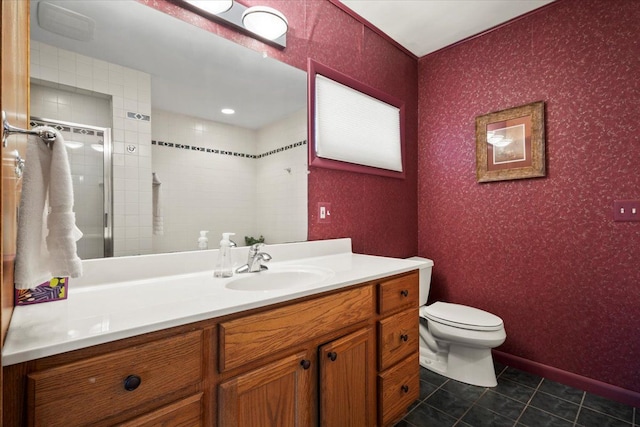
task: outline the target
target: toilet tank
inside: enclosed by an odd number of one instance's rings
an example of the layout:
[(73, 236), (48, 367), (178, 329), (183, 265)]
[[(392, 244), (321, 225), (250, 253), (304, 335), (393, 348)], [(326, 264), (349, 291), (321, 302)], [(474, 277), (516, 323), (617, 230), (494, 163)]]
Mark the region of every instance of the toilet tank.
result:
[(412, 257), (407, 259), (409, 260), (421, 262), (421, 265), (418, 267), (419, 271), (419, 303), (421, 306), (426, 304), (429, 295), (431, 279), (432, 269), (434, 262), (429, 259), (418, 257)]

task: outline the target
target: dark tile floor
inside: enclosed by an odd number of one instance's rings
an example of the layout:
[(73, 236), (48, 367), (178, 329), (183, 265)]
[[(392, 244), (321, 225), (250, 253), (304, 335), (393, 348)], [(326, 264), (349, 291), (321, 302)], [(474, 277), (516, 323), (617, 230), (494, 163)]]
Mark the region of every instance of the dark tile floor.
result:
[(458, 382), (421, 368), (421, 387), (419, 400), (411, 406), (408, 413), (395, 427), (486, 427), (566, 427), (578, 426), (587, 427), (640, 427), (640, 408), (635, 408), (572, 388), (510, 367), (496, 364), (496, 371), (498, 375), (498, 385), (494, 388), (477, 387)]

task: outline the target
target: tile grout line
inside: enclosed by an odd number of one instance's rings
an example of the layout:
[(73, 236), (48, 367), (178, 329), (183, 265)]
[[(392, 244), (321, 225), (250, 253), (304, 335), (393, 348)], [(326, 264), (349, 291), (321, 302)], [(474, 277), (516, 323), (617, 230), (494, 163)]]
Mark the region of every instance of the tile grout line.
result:
[[(583, 395), (580, 403), (578, 404), (554, 395), (540, 390), (538, 390), (539, 385), (534, 392), (534, 395), (539, 392), (554, 397), (555, 399), (562, 400), (565, 402), (572, 403), (578, 406), (578, 411), (573, 422), (572, 421), (573, 427), (581, 427), (582, 425), (578, 423), (578, 418), (583, 408), (608, 418), (628, 424), (628, 427), (640, 427), (640, 425), (635, 424), (635, 408), (632, 407), (632, 415), (631, 422), (617, 415), (613, 415), (584, 405), (587, 393), (586, 391), (582, 391)], [(555, 413), (531, 405), (530, 402), (532, 400), (533, 396), (532, 397), (525, 407), (533, 406), (533, 408), (557, 418), (570, 422), (569, 420)]]
[[(528, 399), (513, 425), (514, 427), (518, 425), (527, 410), (532, 407), (553, 417), (567, 422), (573, 427), (583, 427), (578, 423), (580, 415), (589, 407), (586, 404), (587, 392), (583, 390), (579, 403), (554, 394), (542, 391), (542, 386), (545, 380), (543, 376), (534, 388), (525, 385), (516, 381), (514, 382), (533, 390), (532, 394)], [(576, 405), (578, 408), (573, 421), (557, 414), (537, 407), (532, 405), (533, 399), (540, 393), (545, 394), (555, 399)], [(591, 408), (589, 410), (607, 417), (614, 420), (618, 420), (626, 423), (630, 422), (629, 427), (640, 427), (639, 419), (640, 413), (638, 408), (631, 406), (631, 419), (627, 419)], [(491, 390), (486, 386), (478, 397), (473, 400), (470, 400), (471, 404), (459, 417), (455, 418), (453, 426), (467, 425), (463, 419), (473, 408), (481, 406), (477, 403)], [(414, 411), (416, 407), (425, 402), (439, 390), (443, 390), (449, 393), (452, 393), (444, 389), (445, 385), (453, 380), (447, 379), (438, 386), (424, 379), (425, 383), (435, 386), (435, 389), (421, 400), (418, 400), (418, 404), (410, 411), (405, 416)], [(505, 365), (495, 377), (500, 378), (509, 367)], [(434, 406), (428, 405), (433, 409), (440, 413), (450, 416), (452, 415)], [(491, 409), (482, 407), (497, 415), (502, 416), (502, 414)], [(511, 396), (495, 392), (512, 400)], [(407, 421), (406, 422), (409, 427), (415, 427), (415, 425)]]
[[(439, 386), (431, 393), (426, 397), (419, 403), (425, 403), (433, 408), (437, 411), (449, 416), (451, 415), (427, 403), (428, 398), (435, 394), (440, 389), (448, 393), (452, 393), (442, 387), (449, 382), (453, 381), (452, 379), (448, 379)], [(464, 422), (462, 419), (476, 404), (484, 394), (488, 392), (488, 388), (486, 386), (484, 390), (479, 397), (475, 399), (471, 405), (460, 417), (455, 420), (454, 427)], [(502, 370), (504, 371), (507, 367)]]
[[(478, 402), (480, 401), (482, 397), (491, 391), (489, 387), (485, 387), (483, 392), (475, 399), (470, 407), (458, 418), (454, 427), (464, 422), (463, 417), (475, 407), (478, 406)], [(497, 380), (509, 367), (505, 365), (501, 371), (495, 376)], [(501, 414), (491, 409), (484, 407), (480, 405), (480, 407), (500, 416), (502, 416)], [(497, 395), (503, 395), (500, 393), (495, 392)]]
[(463, 418), (477, 403), (487, 392), (488, 394), (489, 388), (485, 387), (484, 391), (478, 396), (462, 415), (457, 419), (456, 424), (456, 425), (462, 422), (464, 423)]
[[(629, 424), (629, 427), (640, 427), (635, 421), (636, 408), (631, 407), (632, 412), (630, 421), (618, 415), (618, 414), (614, 415), (593, 407), (585, 406), (587, 405), (581, 405), (581, 410), (583, 406), (588, 410), (596, 413), (611, 419)], [(584, 392), (584, 397), (583, 402), (585, 398), (586, 400), (587, 391)]]
[[(445, 392), (449, 393), (448, 391), (443, 388), (443, 386), (449, 382), (453, 381), (452, 379), (448, 379), (439, 386), (421, 402), (429, 406), (439, 412), (452, 418), (453, 418), (451, 415), (434, 406), (430, 405), (425, 401), (427, 401), (429, 397), (433, 396), (437, 391), (441, 389)], [(458, 424), (459, 424), (460, 420), (461, 419), (456, 419), (452, 427), (453, 427)]]
[[(545, 409), (540, 408), (533, 405), (528, 405), (526, 406), (530, 406), (535, 409), (552, 416), (552, 417), (572, 423), (575, 426), (579, 426), (579, 424), (577, 424), (577, 418), (580, 411), (580, 407), (579, 405), (574, 403), (573, 404), (579, 406), (579, 409), (574, 421), (572, 421), (558, 414)], [(558, 400), (564, 400), (556, 396), (546, 393), (542, 391), (539, 391), (540, 393), (547, 394), (553, 397)], [(566, 401), (565, 399), (565, 403), (566, 402), (572, 403), (572, 402)]]
[(581, 400), (579, 405), (578, 406), (578, 412), (576, 413), (576, 417), (573, 424), (574, 427), (578, 426), (578, 420), (583, 407), (583, 404), (586, 397), (586, 392), (583, 391)]
[(534, 392), (528, 400), (520, 414), (516, 420), (514, 424), (515, 427), (520, 421), (524, 413), (530, 405), (531, 402), (538, 391), (541, 385), (544, 380), (542, 377), (534, 390)]
[[(436, 389), (432, 392), (428, 394), (423, 400), (418, 399), (419, 403), (415, 405), (415, 407), (406, 413), (403, 417), (403, 419), (417, 408), (420, 404), (425, 403), (426, 405), (426, 400), (434, 394), (443, 387), (446, 383), (450, 381), (450, 379), (448, 379), (438, 386), (436, 386)], [(407, 421), (406, 422), (412, 426), (414, 426), (415, 425)], [(425, 380), (426, 383), (434, 385), (436, 385), (428, 382)]]

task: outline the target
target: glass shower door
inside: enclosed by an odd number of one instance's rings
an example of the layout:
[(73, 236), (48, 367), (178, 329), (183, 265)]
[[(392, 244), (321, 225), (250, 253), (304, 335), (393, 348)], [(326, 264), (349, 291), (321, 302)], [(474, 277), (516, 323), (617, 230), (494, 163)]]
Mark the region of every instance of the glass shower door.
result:
[(74, 196), (74, 210), (76, 217), (76, 225), (82, 231), (83, 236), (77, 243), (78, 254), (81, 259), (87, 259), (107, 257), (113, 256), (112, 240), (111, 199), (111, 133), (109, 128), (103, 128), (80, 124), (32, 117), (31, 126), (47, 125), (58, 129), (64, 139), (69, 160), (73, 184)]

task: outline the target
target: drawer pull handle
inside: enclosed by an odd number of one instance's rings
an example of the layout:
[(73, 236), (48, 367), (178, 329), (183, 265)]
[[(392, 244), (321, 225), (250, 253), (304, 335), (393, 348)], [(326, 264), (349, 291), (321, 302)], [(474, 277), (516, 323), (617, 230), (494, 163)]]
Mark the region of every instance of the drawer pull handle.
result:
[(311, 364), (310, 360), (304, 359), (303, 359), (300, 364), (305, 370), (309, 369)]
[(402, 384), (401, 389), (404, 393), (408, 393), (409, 389), (409, 386), (405, 385), (403, 385)]
[(408, 297), (409, 293), (409, 291), (407, 290), (403, 290), (399, 293), (404, 297)]
[(337, 358), (337, 353), (335, 352), (330, 352), (329, 351), (328, 356), (331, 361), (335, 361)]
[(407, 342), (409, 338), (407, 334), (402, 334), (400, 337), (403, 342)]
[(141, 379), (139, 376), (135, 375), (129, 375), (124, 381), (124, 386), (125, 390), (130, 391), (136, 390), (139, 386), (141, 383)]

